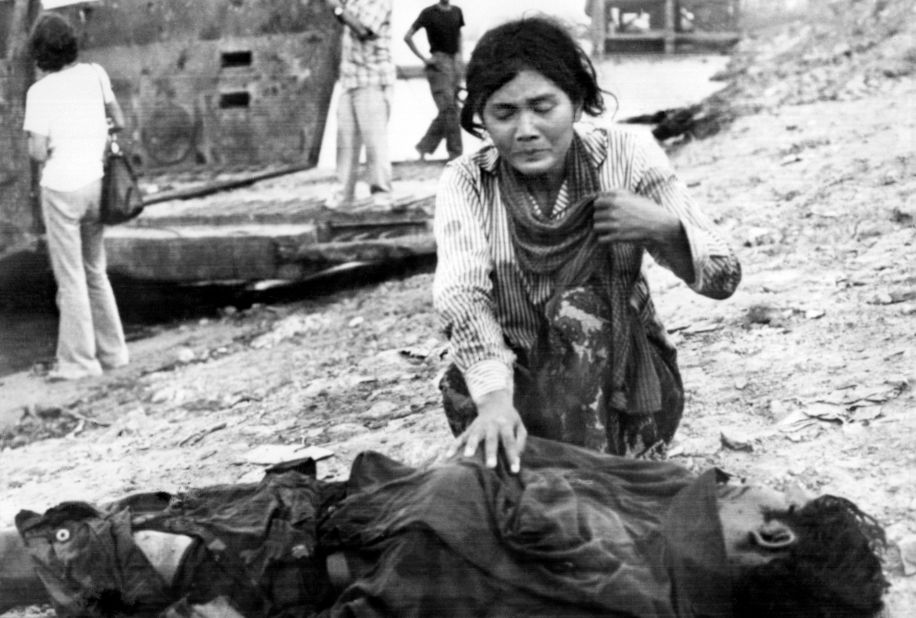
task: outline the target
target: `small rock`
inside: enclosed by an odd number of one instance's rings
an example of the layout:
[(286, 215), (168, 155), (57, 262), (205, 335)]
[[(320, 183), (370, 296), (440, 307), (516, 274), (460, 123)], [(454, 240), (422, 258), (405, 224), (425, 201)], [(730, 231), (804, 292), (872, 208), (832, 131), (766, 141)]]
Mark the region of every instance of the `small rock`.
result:
[(768, 305), (753, 305), (747, 309), (746, 320), (752, 324), (770, 324), (779, 321), (782, 317), (782, 311), (775, 307)]
[(900, 552), (904, 575), (909, 576), (916, 574), (916, 535), (911, 535), (897, 542)]
[(353, 328), (357, 327), (361, 325), (365, 322), (365, 318), (361, 316), (357, 316), (350, 320), (347, 327)]
[(730, 430), (720, 432), (720, 441), (723, 447), (735, 451), (750, 452), (754, 451), (751, 439)]
[(398, 406), (394, 402), (388, 401), (378, 401), (371, 408), (361, 415), (363, 417), (367, 419), (376, 419), (374, 420), (385, 418), (390, 416), (397, 410)]
[(186, 347), (182, 347), (177, 350), (176, 357), (179, 363), (186, 364), (192, 362), (195, 358), (195, 352), (191, 349)]
[(804, 315), (806, 319), (812, 320), (814, 319), (818, 319), (824, 316), (826, 312), (822, 309), (815, 309), (811, 310), (807, 310)]

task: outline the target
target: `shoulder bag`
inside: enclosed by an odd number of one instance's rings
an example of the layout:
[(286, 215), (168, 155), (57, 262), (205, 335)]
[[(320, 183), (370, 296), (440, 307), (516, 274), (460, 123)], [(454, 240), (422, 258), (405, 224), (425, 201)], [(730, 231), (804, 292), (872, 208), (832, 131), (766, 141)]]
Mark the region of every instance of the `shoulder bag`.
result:
[[(110, 133), (104, 157), (104, 170), (100, 206), (100, 220), (103, 224), (110, 225), (119, 224), (137, 217), (142, 213), (144, 206), (142, 196), (133, 167), (117, 140), (116, 133)], [(104, 107), (104, 89), (99, 77), (102, 90)]]

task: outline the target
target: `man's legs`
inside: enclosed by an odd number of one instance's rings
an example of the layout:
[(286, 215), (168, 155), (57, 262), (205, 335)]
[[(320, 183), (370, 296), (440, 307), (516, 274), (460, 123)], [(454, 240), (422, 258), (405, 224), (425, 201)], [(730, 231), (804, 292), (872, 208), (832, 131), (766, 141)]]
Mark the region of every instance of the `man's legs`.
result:
[(106, 259), (103, 238), (104, 226), (98, 221), (101, 181), (92, 184), (88, 191), (89, 208), (87, 217), (81, 227), (83, 261), (96, 344), (97, 358), (105, 368), (113, 368), (125, 365), (130, 361), (122, 325), (113, 291), (107, 273)]
[(355, 96), (356, 90), (346, 90), (340, 93), (337, 112), (338, 127), (337, 132), (337, 154), (336, 159), (339, 188), (339, 194), (333, 197), (334, 206), (348, 204), (353, 201), (354, 197), (362, 144), (356, 110)]
[(392, 183), (392, 170), (389, 151), (388, 126), (392, 91), (391, 87), (372, 86), (351, 90), (354, 101), (354, 108), (358, 126), (358, 132), (366, 148), (370, 190), (376, 202), (391, 201)]
[(432, 96), (438, 111), (437, 115), (430, 124), (425, 135), (421, 139), (416, 146), (416, 150), (422, 154), (432, 154), (436, 149), (440, 141), (445, 138), (449, 158), (458, 157), (462, 152), (462, 146), (457, 101), (456, 97), (458, 84), (457, 63), (455, 57), (440, 53), (435, 53), (436, 67), (432, 68), (427, 67), (425, 71), (429, 83)]
[(57, 303), (60, 315), (56, 357), (58, 366), (55, 374), (62, 378), (72, 379), (101, 374), (102, 369), (96, 357), (96, 344), (91, 306), (84, 265), (82, 222), (91, 203), (87, 190), (100, 190), (97, 182), (76, 191), (63, 193), (42, 187), (42, 208), (51, 263), (57, 285)]

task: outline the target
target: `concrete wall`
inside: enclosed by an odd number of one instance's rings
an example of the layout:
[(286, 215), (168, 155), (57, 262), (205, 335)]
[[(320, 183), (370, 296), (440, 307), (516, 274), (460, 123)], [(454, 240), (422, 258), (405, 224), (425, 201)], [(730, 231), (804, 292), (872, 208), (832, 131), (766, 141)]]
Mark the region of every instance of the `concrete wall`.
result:
[(111, 74), (116, 95), (128, 115), (137, 163), (149, 169), (176, 168), (199, 166), (240, 166), (272, 163), (315, 165), (339, 59), (339, 26), (321, 0), (106, 0), (98, 3), (61, 9), (80, 29), (82, 58), (102, 64)]
[(22, 126), (26, 88), (32, 79), (32, 65), (27, 57), (25, 48), (29, 24), (40, 7), (38, 0), (0, 0), (0, 82), (0, 257), (28, 242), (29, 236), (40, 228), (37, 206), (30, 197), (31, 189), (31, 173)]

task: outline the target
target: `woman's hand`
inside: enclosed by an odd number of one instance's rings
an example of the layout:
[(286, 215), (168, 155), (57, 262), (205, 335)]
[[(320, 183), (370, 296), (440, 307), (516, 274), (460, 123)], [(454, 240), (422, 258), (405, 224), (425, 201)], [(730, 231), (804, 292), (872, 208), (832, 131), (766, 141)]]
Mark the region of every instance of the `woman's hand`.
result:
[(599, 195), (594, 202), (594, 227), (600, 243), (632, 242), (644, 244), (663, 244), (682, 229), (679, 220), (650, 199), (625, 190), (614, 190)]
[(501, 445), (505, 452), (512, 473), (518, 473), (520, 469), (520, 456), (524, 449), (527, 433), (518, 411), (514, 407), (511, 394), (507, 389), (487, 393), (477, 404), (478, 416), (465, 431), (454, 442), (447, 455), (452, 456), (463, 447), (465, 457), (473, 457), (482, 441), (484, 449), (486, 467), (496, 468), (498, 450)]
[(614, 190), (598, 196), (594, 203), (594, 227), (599, 243), (607, 245), (620, 242), (639, 243), (658, 252), (675, 274), (687, 283), (692, 283), (695, 278), (692, 256), (688, 238), (680, 220), (650, 199), (625, 190)]

